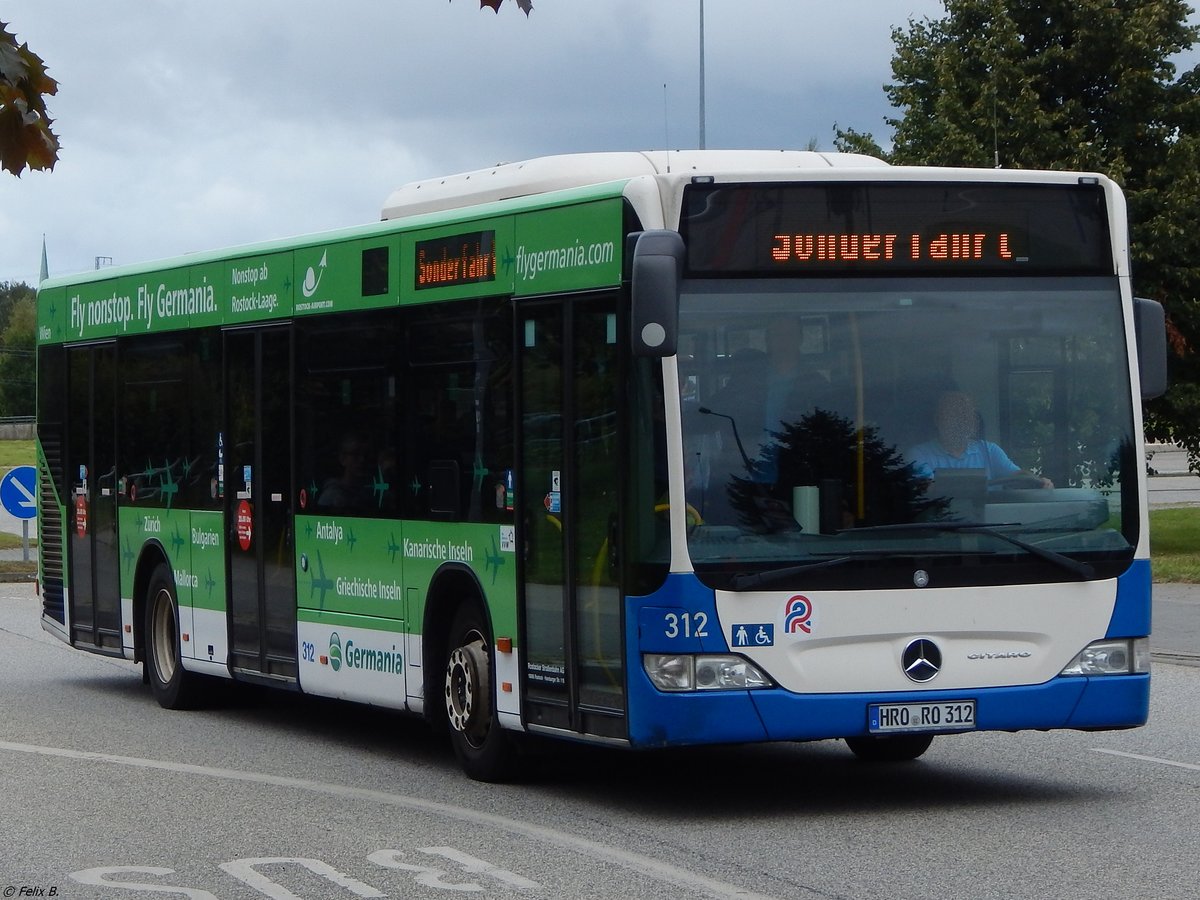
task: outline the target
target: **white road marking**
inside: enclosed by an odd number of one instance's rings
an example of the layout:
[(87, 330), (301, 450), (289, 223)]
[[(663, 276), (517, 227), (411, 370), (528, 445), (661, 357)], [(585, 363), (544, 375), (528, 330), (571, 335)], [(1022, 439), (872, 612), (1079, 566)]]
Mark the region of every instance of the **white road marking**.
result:
[(1094, 752), (1102, 753), (1115, 756), (1160, 764), (1195, 771), (1200, 771), (1200, 764), (1192, 764), (1161, 758), (1126, 752), (1108, 749), (1098, 748), (1092, 748)]
[(351, 799), (404, 808), (480, 826), (499, 829), (572, 852), (578, 852), (677, 887), (690, 893), (720, 898), (738, 898), (742, 900), (770, 900), (769, 896), (752, 892), (646, 856), (606, 845), (557, 830), (480, 811), (405, 795), (326, 783), (291, 777), (143, 758), (0, 741), (0, 750), (73, 760), (106, 763), (144, 769), (165, 771), (226, 780), (282, 787), (345, 799)]

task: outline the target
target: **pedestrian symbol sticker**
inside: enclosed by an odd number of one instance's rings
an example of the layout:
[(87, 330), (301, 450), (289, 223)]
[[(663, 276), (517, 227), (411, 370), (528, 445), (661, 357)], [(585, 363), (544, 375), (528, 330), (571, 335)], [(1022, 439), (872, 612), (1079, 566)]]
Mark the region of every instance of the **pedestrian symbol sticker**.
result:
[(774, 645), (774, 623), (733, 624), (733, 633), (732, 646), (737, 647), (765, 647)]

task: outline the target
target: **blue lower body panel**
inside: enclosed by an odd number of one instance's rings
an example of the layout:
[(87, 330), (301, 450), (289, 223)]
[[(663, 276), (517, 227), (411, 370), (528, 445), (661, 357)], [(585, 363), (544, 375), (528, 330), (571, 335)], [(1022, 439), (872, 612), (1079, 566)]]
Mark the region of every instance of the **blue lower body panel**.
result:
[(760, 712), (768, 740), (798, 740), (862, 735), (867, 733), (867, 707), (871, 703), (950, 702), (971, 699), (976, 701), (976, 730), (1004, 731), (1070, 728), (1123, 727), (1144, 724), (1148, 714), (1149, 676), (1110, 676), (1103, 679), (1059, 678), (1042, 685), (945, 692), (855, 695), (797, 696), (771, 690), (753, 698)]
[(1101, 678), (1061, 677), (1041, 685), (943, 692), (915, 692), (876, 694), (802, 695), (776, 689), (739, 692), (664, 693), (655, 689), (639, 666), (630, 672), (629, 723), (631, 744), (636, 747), (659, 747), (719, 743), (810, 740), (866, 735), (869, 704), (976, 700), (976, 731), (1000, 731), (1066, 729), (1113, 729), (1143, 725), (1149, 716), (1150, 675), (1109, 676)]

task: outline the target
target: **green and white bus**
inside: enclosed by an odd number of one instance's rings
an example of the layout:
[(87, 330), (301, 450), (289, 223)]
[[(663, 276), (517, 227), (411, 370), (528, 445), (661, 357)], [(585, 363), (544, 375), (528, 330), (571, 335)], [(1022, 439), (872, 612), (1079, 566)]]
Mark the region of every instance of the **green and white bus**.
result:
[[(249, 682), (412, 712), (446, 728), (468, 774), (489, 781), (510, 772), (515, 737), (526, 733), (627, 747), (842, 738), (862, 758), (913, 759), (939, 734), (978, 730), (1134, 727), (1147, 719), (1150, 578), (1140, 401), (1166, 387), (1162, 307), (1132, 297), (1123, 195), (1109, 179), (1093, 174), (890, 167), (867, 157), (799, 151), (701, 151), (557, 156), (408, 185), (391, 195), (377, 224), (46, 281), (38, 301), (38, 444), (42, 626), (76, 648), (138, 661), (160, 705), (174, 709), (202, 703), (215, 678)], [(944, 405), (958, 408), (958, 437), (942, 433)]]

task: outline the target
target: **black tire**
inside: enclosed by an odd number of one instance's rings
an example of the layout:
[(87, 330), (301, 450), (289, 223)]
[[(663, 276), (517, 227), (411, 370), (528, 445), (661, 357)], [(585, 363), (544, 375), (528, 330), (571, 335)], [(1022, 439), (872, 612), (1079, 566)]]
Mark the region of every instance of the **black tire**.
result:
[(173, 577), (169, 568), (163, 563), (154, 569), (148, 584), (145, 608), (145, 669), (155, 698), (162, 707), (169, 709), (193, 709), (199, 701), (199, 676), (184, 670), (181, 659), (178, 607)]
[(926, 734), (903, 734), (897, 735), (845, 738), (846, 744), (858, 759), (869, 762), (905, 762), (914, 760), (921, 756), (932, 743), (933, 736)]
[(461, 767), (471, 779), (486, 782), (503, 781), (512, 776), (515, 766), (515, 749), (510, 738), (501, 727), (497, 719), (491, 651), (491, 639), (483, 616), (474, 604), (464, 604), (457, 611), (448, 637), (443, 692), (451, 742)]

